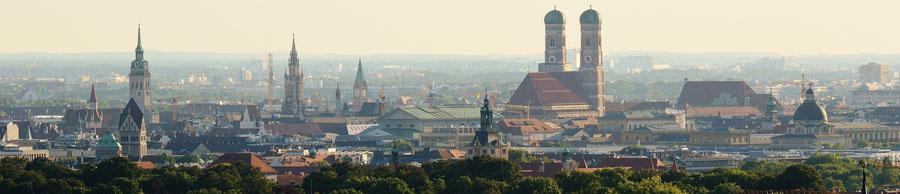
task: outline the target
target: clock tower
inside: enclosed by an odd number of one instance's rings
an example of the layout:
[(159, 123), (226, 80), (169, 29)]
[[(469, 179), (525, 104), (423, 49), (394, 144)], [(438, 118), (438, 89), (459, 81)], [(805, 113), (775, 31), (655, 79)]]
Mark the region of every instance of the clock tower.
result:
[(135, 50), (135, 58), (131, 63), (129, 78), (130, 99), (133, 99), (144, 114), (145, 120), (150, 121), (151, 110), (152, 106), (151, 79), (151, 74), (149, 70), (149, 63), (144, 59), (143, 55), (144, 51), (141, 42), (141, 30), (139, 24), (137, 46)]

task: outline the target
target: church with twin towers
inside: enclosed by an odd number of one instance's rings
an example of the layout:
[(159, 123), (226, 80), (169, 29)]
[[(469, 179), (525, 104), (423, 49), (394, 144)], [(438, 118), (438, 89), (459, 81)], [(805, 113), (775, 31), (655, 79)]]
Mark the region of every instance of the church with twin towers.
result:
[(595, 9), (589, 9), (581, 13), (578, 19), (580, 23), (580, 54), (578, 58), (580, 65), (576, 70), (567, 60), (566, 35), (566, 18), (563, 12), (554, 8), (544, 16), (544, 27), (545, 32), (544, 41), (544, 62), (538, 64), (538, 72), (528, 73), (505, 106), (505, 110), (502, 114), (507, 118), (565, 118), (598, 117), (604, 115), (604, 76), (602, 60), (601, 17)]

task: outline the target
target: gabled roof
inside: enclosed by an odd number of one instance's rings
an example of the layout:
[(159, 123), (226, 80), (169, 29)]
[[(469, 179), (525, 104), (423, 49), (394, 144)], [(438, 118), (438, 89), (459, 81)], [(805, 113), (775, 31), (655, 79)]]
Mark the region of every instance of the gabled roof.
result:
[(567, 105), (587, 105), (587, 98), (576, 80), (576, 72), (535, 72), (527, 74), (525, 78), (520, 84), (511, 98), (508, 104), (524, 106), (544, 106)]
[(273, 168), (263, 161), (257, 156), (250, 153), (226, 153), (221, 156), (216, 160), (209, 165), (212, 166), (223, 163), (228, 163), (233, 164), (239, 161), (243, 162), (252, 166), (252, 167), (259, 168), (260, 172), (264, 174), (274, 174), (278, 172)]
[(136, 103), (134, 99), (132, 98), (126, 106), (122, 111), (122, 112), (119, 119), (119, 127), (121, 127), (121, 124), (127, 119), (125, 118), (131, 117), (134, 121), (137, 126), (141, 126), (143, 121), (143, 113), (140, 109), (140, 108)]
[(686, 103), (692, 105), (707, 105), (712, 104), (714, 99), (719, 97), (721, 93), (726, 93), (733, 97), (737, 98), (738, 104), (743, 104), (744, 98), (756, 93), (747, 85), (745, 81), (687, 81), (684, 85), (678, 100), (677, 104), (682, 106)]

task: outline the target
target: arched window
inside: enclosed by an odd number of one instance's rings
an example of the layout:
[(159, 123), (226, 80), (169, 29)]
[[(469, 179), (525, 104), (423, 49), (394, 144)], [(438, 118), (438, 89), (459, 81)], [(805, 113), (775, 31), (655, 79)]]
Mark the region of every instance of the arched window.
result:
[(556, 43), (554, 38), (550, 38), (549, 41), (549, 47), (552, 48), (556, 48)]

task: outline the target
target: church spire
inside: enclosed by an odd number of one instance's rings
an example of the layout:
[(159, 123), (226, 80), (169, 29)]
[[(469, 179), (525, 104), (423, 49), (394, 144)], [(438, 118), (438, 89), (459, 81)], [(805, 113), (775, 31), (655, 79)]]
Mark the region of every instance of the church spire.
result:
[(292, 33), (292, 45), (291, 54), (296, 54), (295, 38), (295, 34)]
[(96, 103), (98, 102), (95, 92), (95, 86), (93, 83), (91, 86), (91, 91), (90, 96), (88, 100), (89, 103)]
[(354, 84), (356, 86), (367, 87), (367, 85), (365, 81), (364, 76), (363, 70), (361, 62), (361, 58), (360, 57), (358, 65), (356, 78)]
[(136, 53), (141, 54), (142, 54), (144, 50), (143, 50), (141, 42), (141, 31), (140, 22), (138, 25), (138, 35), (137, 46), (135, 50)]

